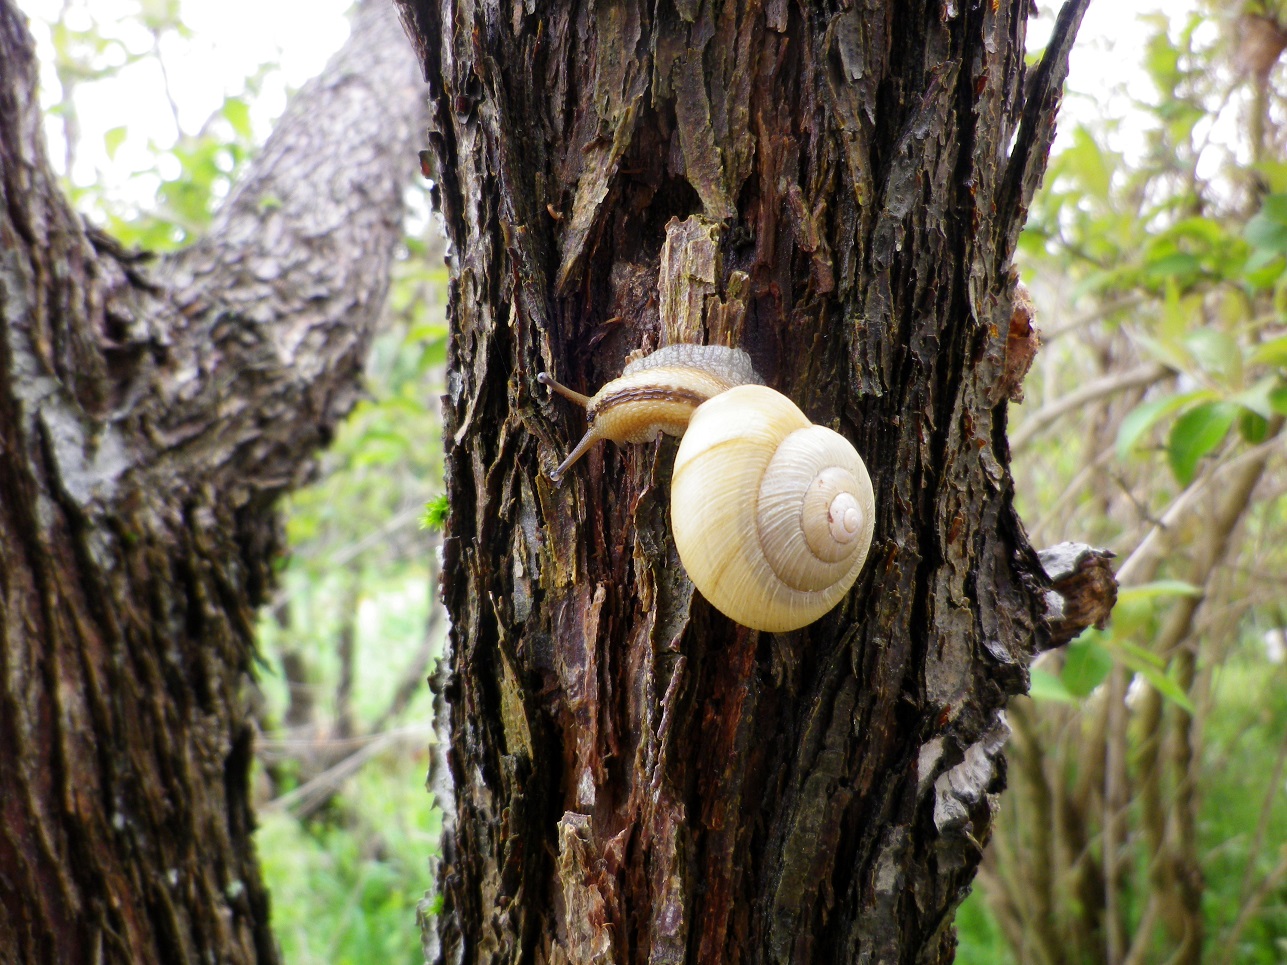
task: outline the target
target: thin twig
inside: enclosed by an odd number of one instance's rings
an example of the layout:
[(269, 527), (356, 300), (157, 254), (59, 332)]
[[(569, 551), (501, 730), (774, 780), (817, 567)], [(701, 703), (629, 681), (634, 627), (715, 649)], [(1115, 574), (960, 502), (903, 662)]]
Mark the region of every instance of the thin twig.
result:
[[(429, 612), (418, 653), (404, 673), (401, 681), (384, 712), (377, 718), (373, 729), (379, 731), (387, 727), (406, 708), (417, 693), (427, 686), (426, 681), (433, 658), (438, 649), (439, 639), (443, 624), (444, 608), (431, 589)], [(439, 575), (436, 552), (429, 555), (430, 572), (428, 582), (429, 587), (436, 587)]]
[(1042, 545), (1050, 541), (1045, 538), (1044, 534), (1069, 502), (1077, 495), (1088, 482), (1098, 477), (1103, 467), (1114, 458), (1115, 449), (1110, 446), (1099, 453), (1089, 464), (1082, 468), (1049, 507), (1033, 528), (1029, 537), (1033, 545)]
[[(312, 752), (318, 754), (364, 747), (384, 737), (387, 732), (374, 731), (368, 734), (358, 735), (344, 738), (327, 736), (299, 737), (280, 736), (274, 737), (259, 736), (256, 741), (256, 750), (261, 753), (281, 752), (283, 756), (295, 758), (302, 756), (300, 752)], [(280, 734), (290, 734), (291, 730), (274, 732)]]
[(161, 40), (162, 32), (158, 29), (153, 29), (151, 33), (153, 38), (153, 53), (162, 77), (162, 90), (168, 103), (175, 126), (176, 136), (176, 144), (184, 141), (184, 132), (181, 122), (179, 106), (173, 94), (173, 87), (161, 48)]
[(1159, 900), (1156, 893), (1150, 893), (1144, 912), (1135, 930), (1135, 935), (1130, 948), (1126, 956), (1122, 961), (1122, 965), (1140, 965), (1146, 960), (1145, 956), (1152, 950), (1153, 929), (1157, 921)]
[(1042, 342), (1048, 345), (1056, 340), (1093, 323), (1100, 321), (1116, 313), (1145, 304), (1149, 299), (1142, 295), (1120, 298), (1114, 301), (1101, 303), (1064, 323), (1040, 332)]
[[(1218, 965), (1228, 965), (1232, 961), (1240, 934), (1252, 916), (1252, 912), (1258, 909), (1259, 901), (1254, 903), (1257, 907), (1253, 910), (1253, 882), (1255, 861), (1251, 859), (1261, 852), (1268, 829), (1274, 803), (1287, 761), (1287, 740), (1280, 747), (1272, 778), (1267, 789), (1256, 829), (1249, 847), (1239, 899), (1239, 913), (1224, 941), (1224, 946)], [(1267, 876), (1266, 882), (1282, 872), (1283, 862), (1287, 862), (1286, 852), (1278, 867)], [(1262, 882), (1260, 893), (1267, 893), (1266, 884)]]
[(301, 785), (267, 803), (263, 808), (275, 810), (293, 810), (300, 818), (309, 815), (332, 795), (365, 764), (389, 748), (405, 742), (434, 743), (435, 739), (431, 728), (423, 726), (413, 726), (387, 732), (374, 738), (366, 745), (320, 774)]
[(1108, 757), (1105, 769), (1103, 841), (1104, 863), (1105, 958), (1108, 965), (1121, 965), (1123, 954), (1124, 925), (1119, 895), (1121, 860), (1117, 850), (1123, 839), (1119, 826), (1125, 811), (1124, 798), (1128, 779), (1126, 769), (1126, 670), (1119, 665), (1114, 667), (1109, 677), (1108, 698), (1109, 727), (1108, 740)]
[(1265, 459), (1282, 446), (1283, 438), (1277, 434), (1280, 426), (1273, 428), (1274, 435), (1240, 455), (1219, 465), (1193, 482), (1175, 499), (1117, 571), (1119, 586), (1131, 585), (1138, 569), (1144, 567), (1146, 559), (1157, 550), (1157, 544), (1169, 530), (1176, 526), (1198, 496), (1207, 490), (1213, 482), (1224, 477), (1228, 473), (1258, 460)]
[(392, 516), (378, 528), (370, 532), (364, 537), (335, 551), (328, 560), (328, 567), (341, 567), (346, 565), (369, 547), (386, 541), (389, 536), (413, 523), (417, 523), (424, 511), (423, 503), (416, 503)]
[(1224, 951), (1220, 960), (1220, 965), (1227, 965), (1232, 959), (1239, 938), (1248, 923), (1255, 918), (1267, 897), (1277, 890), (1287, 876), (1287, 846), (1280, 851), (1280, 861), (1263, 880), (1251, 899), (1243, 905), (1226, 941)]
[(1150, 385), (1170, 375), (1170, 370), (1160, 364), (1150, 362), (1124, 372), (1108, 375), (1054, 400), (1023, 421), (1010, 437), (1012, 451), (1020, 450), (1033, 437), (1068, 413), (1082, 408), (1092, 402), (1128, 389)]

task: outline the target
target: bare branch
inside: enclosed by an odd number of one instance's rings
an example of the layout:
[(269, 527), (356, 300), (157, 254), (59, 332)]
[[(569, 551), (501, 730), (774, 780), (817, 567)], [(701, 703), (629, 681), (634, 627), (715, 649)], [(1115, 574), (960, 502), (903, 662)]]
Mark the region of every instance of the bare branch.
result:
[(1090, 403), (1128, 389), (1150, 385), (1168, 376), (1171, 371), (1158, 363), (1148, 363), (1126, 371), (1108, 375), (1056, 399), (1025, 419), (1010, 437), (1012, 450), (1019, 451), (1036, 435), (1068, 413), (1081, 409)]
[(362, 747), (325, 771), (289, 792), (265, 804), (266, 809), (290, 810), (305, 818), (332, 797), (348, 779), (354, 775), (367, 763), (386, 751), (402, 745), (423, 746), (434, 739), (431, 728), (421, 726), (402, 728), (372, 736)]

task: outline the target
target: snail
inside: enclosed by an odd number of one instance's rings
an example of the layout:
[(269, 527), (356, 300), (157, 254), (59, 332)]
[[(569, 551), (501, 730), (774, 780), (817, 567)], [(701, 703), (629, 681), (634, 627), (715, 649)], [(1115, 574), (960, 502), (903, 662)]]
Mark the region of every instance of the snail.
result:
[(591, 397), (570, 390), (542, 373), (537, 380), (586, 408), (590, 429), (550, 478), (558, 485), (568, 470), (598, 439), (642, 443), (662, 433), (682, 436), (672, 475), (671, 526), (680, 559), (697, 590), (721, 612), (751, 629), (779, 632), (800, 628), (827, 613), (847, 592), (861, 571), (874, 531), (874, 494), (866, 468), (854, 447), (840, 434), (812, 423), (788, 398), (762, 384), (744, 351), (715, 346), (670, 345), (627, 365), (622, 375)]

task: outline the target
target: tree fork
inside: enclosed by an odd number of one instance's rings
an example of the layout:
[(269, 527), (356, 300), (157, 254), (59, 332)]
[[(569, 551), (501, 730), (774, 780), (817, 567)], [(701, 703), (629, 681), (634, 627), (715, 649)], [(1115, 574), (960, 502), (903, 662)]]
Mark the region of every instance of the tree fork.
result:
[(383, 301), (393, 252), (402, 235), (403, 190), (414, 173), (414, 138), (422, 91), (412, 58), (386, 5), (367, 3), (355, 18), (352, 38), (320, 77), (301, 90), (202, 242), (151, 263), (85, 226), (63, 198), (45, 155), (32, 42), (11, 0), (0, 0), (0, 578), (0, 958), (7, 962), (277, 962), (254, 848), (249, 776), (254, 746), (247, 691), (254, 652), (254, 612), (272, 584), (270, 566), (280, 547), (276, 498), (309, 476), (314, 454), (355, 400), (366, 347)]

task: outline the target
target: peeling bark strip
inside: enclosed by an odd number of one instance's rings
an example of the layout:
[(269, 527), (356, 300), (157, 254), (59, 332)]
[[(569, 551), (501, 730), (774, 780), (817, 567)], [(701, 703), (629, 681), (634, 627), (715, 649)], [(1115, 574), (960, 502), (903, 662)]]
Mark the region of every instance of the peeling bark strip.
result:
[[(444, 591), (453, 626), (444, 695), (451, 738), (439, 784), (455, 820), (443, 843), (441, 913), (425, 940), (442, 962), (943, 962), (953, 955), (952, 915), (976, 869), (1003, 777), (1001, 709), (1027, 685), (1027, 663), (1045, 637), (1045, 575), (1014, 511), (1005, 415), (1019, 375), (1010, 342), (1014, 243), (1045, 163), (1066, 57), (1086, 0), (1068, 2), (1026, 100), (1023, 43), (1030, 4), (865, 0), (843, 5), (746, 0), (604, 0), (541, 4), (511, 0), (399, 0), (434, 94), (430, 144), (453, 253), (447, 436), (450, 501)], [(876, 484), (877, 534), (863, 576), (837, 610), (796, 634), (761, 636), (727, 622), (695, 595), (678, 565), (667, 522), (673, 444), (594, 450), (556, 490), (545, 474), (583, 427), (536, 384), (538, 372), (585, 392), (616, 376), (629, 353), (680, 340), (742, 346), (767, 382), (858, 445)]]
[(275, 500), (309, 473), (314, 453), (355, 399), (365, 349), (385, 293), (392, 254), (401, 232), (404, 187), (414, 174), (414, 130), (422, 89), (394, 17), (371, 3), (358, 15), (349, 45), (292, 102), (253, 169), (220, 212), (208, 239), (151, 267), (85, 227), (59, 193), (43, 147), (32, 42), (10, 0), (0, 0), (0, 679), (0, 962), (275, 963), (267, 903), (251, 840), (252, 729), (246, 692), (253, 658), (253, 608), (264, 600), (280, 539)]
[(1039, 558), (1052, 586), (1047, 595), (1046, 619), (1049, 626), (1049, 633), (1045, 641), (1046, 647), (1056, 647), (1068, 643), (1089, 627), (1104, 629), (1116, 602), (1118, 585), (1110, 562), (1116, 555), (1109, 550), (1093, 548), (1085, 544), (1066, 542), (1040, 551)]

